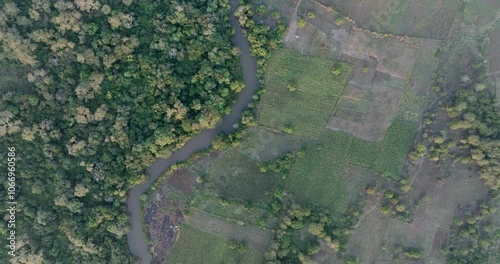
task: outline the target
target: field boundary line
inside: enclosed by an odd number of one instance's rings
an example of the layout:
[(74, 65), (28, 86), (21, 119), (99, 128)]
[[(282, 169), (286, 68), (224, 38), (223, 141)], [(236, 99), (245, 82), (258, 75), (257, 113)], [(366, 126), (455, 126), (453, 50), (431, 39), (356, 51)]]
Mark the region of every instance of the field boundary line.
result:
[(228, 217), (226, 217), (209, 212), (203, 210), (194, 206), (192, 206), (193, 209), (199, 212), (204, 213), (215, 218), (223, 219), (224, 220), (238, 225), (243, 227), (245, 226), (249, 226), (268, 231), (272, 232), (274, 230), (269, 229), (266, 227), (262, 227), (243, 221), (244, 225), (239, 225), (238, 220), (233, 219)]

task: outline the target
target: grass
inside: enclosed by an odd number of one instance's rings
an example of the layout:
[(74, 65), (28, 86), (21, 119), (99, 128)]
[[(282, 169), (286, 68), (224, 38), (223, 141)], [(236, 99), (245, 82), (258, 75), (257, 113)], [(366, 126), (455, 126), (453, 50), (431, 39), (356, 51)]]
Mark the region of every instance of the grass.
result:
[(329, 131), (323, 135), (321, 144), (311, 144), (305, 148), (306, 156), (302, 159), (297, 159), (293, 167), (289, 176), (285, 181), (285, 186), (287, 190), (292, 192), (301, 199), (311, 201), (325, 207), (330, 209), (335, 212), (343, 212), (347, 204), (349, 194), (348, 183), (342, 176), (346, 166), (345, 159), (352, 137), (351, 135), (338, 132)]
[[(350, 65), (340, 63), (330, 60), (306, 56), (284, 50), (275, 50), (270, 60), (266, 80), (266, 91), (263, 97), (259, 112), (260, 124), (280, 130), (290, 126), (296, 135), (305, 136), (314, 136), (320, 133), (328, 121), (333, 110), (344, 90), (348, 78), (352, 69)], [(291, 82), (297, 85), (298, 91), (290, 92), (287, 87)], [(341, 74), (336, 76), (331, 73), (334, 67), (340, 68)]]
[(216, 190), (216, 192), (226, 199), (235, 200), (241, 202), (265, 202), (269, 200), (276, 186), (279, 176), (272, 172), (261, 173), (255, 162), (235, 149), (230, 149), (218, 157), (210, 168), (207, 183)]
[(170, 256), (167, 262), (176, 264), (178, 263), (187, 264), (192, 263), (194, 264), (201, 263), (259, 263), (262, 261), (259, 256), (250, 250), (243, 254), (241, 254), (236, 250), (229, 248), (229, 241), (217, 236), (200, 230), (193, 226), (184, 223), (181, 227), (181, 231)]
[(381, 145), (377, 160), (375, 164), (375, 170), (394, 179), (398, 179), (401, 172), (402, 166), (412, 143), (417, 126), (416, 123), (402, 120), (396, 119), (389, 128)]
[(358, 165), (374, 170), (375, 166), (376, 159), (379, 152), (380, 143), (376, 142), (369, 141), (358, 138), (354, 138), (351, 145), (347, 159), (354, 164)]
[(275, 132), (263, 127), (253, 127), (247, 132), (241, 144), (237, 149), (241, 153), (252, 159), (256, 160), (258, 162), (268, 161), (273, 160), (289, 152), (299, 149), (301, 142), (301, 138), (290, 135)]
[(254, 207), (250, 210), (245, 209), (241, 203), (231, 203), (227, 205), (223, 205), (220, 203), (220, 199), (212, 197), (208, 195), (200, 194), (202, 195), (196, 195), (191, 201), (191, 206), (203, 211), (223, 218), (230, 219), (237, 221), (241, 221), (251, 225), (258, 226), (259, 224), (257, 220), (265, 215), (269, 220), (269, 224), (266, 228), (271, 228), (275, 226), (271, 223), (276, 221), (273, 216), (268, 215), (268, 212), (264, 209)]
[(386, 133), (384, 140), (381, 143), (368, 141), (356, 138), (353, 139), (347, 159), (354, 164), (362, 166), (396, 180), (399, 178), (404, 161), (412, 143), (413, 137), (417, 127), (416, 123), (404, 120), (396, 119)]

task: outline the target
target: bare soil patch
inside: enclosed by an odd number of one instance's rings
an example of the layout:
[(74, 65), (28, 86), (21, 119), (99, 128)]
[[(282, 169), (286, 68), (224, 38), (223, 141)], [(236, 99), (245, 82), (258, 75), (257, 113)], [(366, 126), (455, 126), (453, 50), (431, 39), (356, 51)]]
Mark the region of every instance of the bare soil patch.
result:
[(175, 188), (183, 192), (188, 195), (190, 195), (193, 191), (193, 187), (196, 183), (196, 180), (198, 176), (193, 173), (187, 168), (183, 168), (178, 170), (177, 170), (172, 173), (167, 181), (167, 184), (174, 188)]
[(186, 201), (181, 198), (177, 195), (164, 184), (161, 188), (157, 189), (156, 195), (152, 200), (149, 208), (147, 208), (145, 216), (146, 220), (148, 237), (150, 238), (150, 249), (152, 253), (153, 263), (164, 263), (171, 252), (179, 232), (179, 227), (183, 219), (183, 215), (182, 210), (186, 209)]
[(343, 46), (343, 53), (349, 56), (369, 61), (370, 60), (374, 60), (378, 62), (376, 70), (387, 73), (400, 78), (405, 79), (409, 77), (417, 56), (417, 48), (405, 44), (399, 41), (395, 38), (386, 38), (382, 39), (367, 31), (352, 30), (347, 41)]
[(442, 228), (438, 228), (434, 236), (434, 240), (432, 245), (432, 249), (431, 251), (432, 257), (438, 257), (438, 254), (439, 256), (441, 250), (445, 248), (448, 242), (449, 234), (448, 230), (446, 230)]
[[(362, 123), (349, 120), (349, 118), (338, 116), (336, 111), (326, 127), (333, 130), (338, 130), (346, 132), (363, 139), (374, 141), (379, 141), (383, 139), (386, 131), (389, 126), (398, 107), (401, 94), (399, 91), (383, 86), (372, 86), (372, 89), (366, 91), (370, 99), (367, 112)], [(351, 92), (348, 91), (347, 94), (351, 93), (355, 93), (355, 91)], [(351, 120), (355, 120), (354, 116)]]

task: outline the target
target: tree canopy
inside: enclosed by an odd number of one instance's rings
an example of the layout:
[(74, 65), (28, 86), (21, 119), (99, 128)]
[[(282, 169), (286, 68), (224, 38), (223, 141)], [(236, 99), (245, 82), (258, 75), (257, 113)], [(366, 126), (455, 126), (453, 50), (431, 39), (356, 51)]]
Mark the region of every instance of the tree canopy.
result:
[[(238, 50), (229, 43), (234, 29), (227, 23), (230, 9), (229, 0), (182, 1), (172, 0), (138, 1), (127, 0), (119, 1), (90, 0), (58, 1), (39, 0), (35, 1), (0, 1), (0, 35), (1, 59), (20, 72), (26, 72), (27, 87), (8, 88), (2, 87), (0, 109), (0, 146), (15, 146), (17, 153), (17, 202), (23, 207), (18, 212), (18, 240), (20, 257), (15, 259), (21, 263), (27, 258), (36, 263), (65, 263), (90, 262), (127, 263), (132, 261), (124, 238), (128, 228), (125, 205), (126, 193), (130, 186), (144, 180), (143, 172), (146, 166), (159, 157), (166, 156), (181, 146), (198, 131), (213, 127), (229, 109), (229, 102), (240, 90), (241, 82), (234, 76), (238, 69)], [(2, 250), (0, 258), (7, 257)]]

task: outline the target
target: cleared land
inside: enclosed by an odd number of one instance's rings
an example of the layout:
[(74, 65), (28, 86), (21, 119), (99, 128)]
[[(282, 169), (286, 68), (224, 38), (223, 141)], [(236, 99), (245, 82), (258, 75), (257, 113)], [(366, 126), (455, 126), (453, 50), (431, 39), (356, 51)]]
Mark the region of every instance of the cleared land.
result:
[[(349, 65), (319, 58), (304, 56), (285, 50), (275, 50), (269, 63), (266, 81), (266, 90), (259, 108), (259, 118), (262, 125), (281, 130), (289, 127), (293, 129), (295, 135), (308, 137), (318, 135), (324, 128), (334, 108), (343, 92), (351, 70)], [(332, 71), (336, 66), (342, 72), (338, 75), (333, 75)], [(297, 90), (292, 92), (287, 89), (290, 84), (296, 85)]]
[(255, 251), (254, 249), (249, 249), (247, 253), (241, 254), (236, 250), (229, 247), (229, 241), (221, 237), (201, 230), (189, 224), (185, 224), (181, 226), (181, 232), (178, 239), (168, 260), (168, 263), (177, 263), (181, 264), (191, 263), (195, 264), (202, 263), (262, 263), (262, 252)]
[[(470, 1), (465, 6), (465, 13), (457, 17), (459, 6), (457, 0), (417, 1), (336, 1), (341, 13), (333, 10), (330, 0), (302, 0), (296, 17), (308, 19), (305, 28), (297, 28), (284, 49), (274, 50), (267, 69), (266, 90), (258, 109), (259, 127), (251, 128), (239, 147), (229, 149), (207, 163), (207, 169), (188, 177), (190, 187), (195, 176), (206, 177), (202, 188), (196, 188), (191, 201), (192, 218), (186, 221), (171, 259), (181, 261), (179, 256), (200, 250), (204, 259), (192, 260), (216, 263), (252, 263), (259, 258), (250, 254), (262, 254), (269, 230), (276, 228), (277, 218), (269, 216), (269, 202), (275, 187), (283, 187), (284, 193), (293, 195), (299, 203), (315, 205), (331, 211), (337, 216), (365, 205), (347, 246), (346, 254), (361, 263), (447, 263), (442, 251), (447, 245), (451, 220), (458, 205), (471, 205), (484, 198), (486, 189), (470, 167), (459, 165), (438, 167), (436, 163), (428, 161), (411, 164), (406, 160), (425, 107), (433, 95), (431, 91), (432, 77), (439, 63), (438, 71), (447, 71), (450, 81), (459, 81), (465, 67), (479, 52), (477, 41), (487, 31), (480, 24), (489, 25), (496, 15), (491, 12), (497, 8), (494, 0)], [(304, 148), (305, 158), (296, 159), (288, 176), (259, 172), (258, 162), (274, 160), (282, 154)], [(405, 222), (381, 211), (385, 190), (393, 190), (410, 213)], [(231, 239), (244, 240), (250, 245), (249, 255), (231, 256), (223, 260), (204, 251), (203, 246), (220, 255), (228, 256), (227, 242)], [(284, 17), (289, 20), (297, 2), (277, 0), (269, 3), (267, 11), (284, 9)], [(342, 263), (340, 256), (322, 245), (322, 250), (312, 258), (319, 263)], [(419, 261), (409, 260), (397, 252), (401, 246), (421, 249), (422, 257)], [(354, 25), (387, 32), (408, 34), (415, 37), (390, 36), (362, 30)], [(498, 34), (494, 33), (489, 40), (492, 48), (498, 46)], [(491, 53), (490, 72), (497, 68), (496, 55)], [(406, 192), (399, 190), (403, 179), (412, 187)], [(341, 65), (341, 74), (336, 76), (331, 73), (335, 65)], [(348, 14), (356, 23), (344, 17), (344, 23), (337, 25), (337, 19)], [(170, 181), (181, 189), (192, 190), (177, 181)], [(452, 46), (442, 44), (447, 36), (454, 42)], [(371, 195), (366, 192), (367, 185), (378, 191)], [(297, 91), (288, 91), (289, 84), (296, 85)], [(315, 18), (307, 18), (309, 11), (315, 11)], [(255, 206), (250, 210), (245, 209), (244, 202)], [(212, 245), (204, 244), (209, 238), (214, 240)], [(189, 232), (183, 239), (185, 225)], [(283, 133), (290, 128), (292, 135)], [(189, 239), (198, 243), (189, 244)]]
[(215, 189), (217, 193), (226, 199), (242, 202), (250, 202), (254, 203), (261, 202), (267, 202), (271, 197), (272, 193), (276, 187), (279, 176), (272, 172), (263, 173), (259, 171), (258, 165), (253, 161), (236, 150), (232, 149), (220, 155), (214, 162), (210, 168), (207, 180), (207, 186)]
[(341, 0), (337, 1), (327, 0), (317, 0), (324, 5), (335, 8), (345, 15), (355, 20), (358, 26), (379, 32), (386, 32), (395, 34), (438, 39), (445, 39), (456, 15), (460, 12), (461, 1), (455, 0), (428, 0), (418, 1), (404, 0), (400, 1), (394, 0), (357, 1)]

